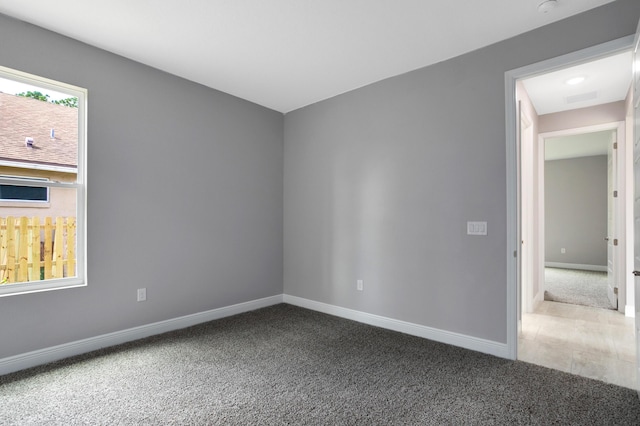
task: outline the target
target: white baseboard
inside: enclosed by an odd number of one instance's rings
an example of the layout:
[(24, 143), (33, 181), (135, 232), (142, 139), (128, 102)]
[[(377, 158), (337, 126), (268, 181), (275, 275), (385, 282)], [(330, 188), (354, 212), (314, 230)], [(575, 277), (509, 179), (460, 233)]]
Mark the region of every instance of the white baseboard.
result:
[(188, 327), (202, 323), (277, 304), (283, 302), (283, 295), (277, 295), (206, 311), (180, 317), (119, 331), (72, 342), (0, 359), (0, 375), (6, 374), (73, 356), (159, 334)]
[(635, 310), (633, 305), (625, 305), (625, 316), (628, 317), (635, 318)]
[(363, 312), (315, 301), (285, 294), (282, 299), (286, 303), (359, 322), (420, 337), (480, 352), (504, 358), (509, 358), (508, 347), (506, 343), (501, 343), (438, 329)]
[(598, 265), (578, 264), (572, 263), (550, 262), (545, 262), (545, 267), (581, 270), (607, 272), (607, 265)]
[(281, 303), (286, 303), (371, 325), (420, 337), (504, 358), (509, 358), (507, 344), (487, 340), (376, 315), (288, 295), (277, 295), (167, 320), (106, 334), (17, 355), (0, 359), (0, 376), (17, 371), (100, 349), (183, 328)]

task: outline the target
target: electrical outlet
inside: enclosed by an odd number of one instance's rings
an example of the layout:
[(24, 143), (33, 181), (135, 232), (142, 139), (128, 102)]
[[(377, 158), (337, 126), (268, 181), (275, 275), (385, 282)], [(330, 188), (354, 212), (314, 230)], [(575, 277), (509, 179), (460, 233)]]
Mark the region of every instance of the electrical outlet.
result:
[(363, 280), (357, 280), (357, 290), (359, 291), (363, 291)]
[(146, 301), (146, 288), (139, 288), (141, 289), (137, 289), (137, 301), (139, 302)]
[(566, 253), (566, 249), (565, 248), (561, 248), (561, 253), (564, 254)]

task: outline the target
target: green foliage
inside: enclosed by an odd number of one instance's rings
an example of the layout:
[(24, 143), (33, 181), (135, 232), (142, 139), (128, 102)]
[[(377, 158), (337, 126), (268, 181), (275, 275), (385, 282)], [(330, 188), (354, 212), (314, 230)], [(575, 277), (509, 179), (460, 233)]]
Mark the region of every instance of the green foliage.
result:
[(38, 91), (28, 91), (26, 92), (18, 93), (17, 96), (25, 97), (30, 98), (36, 99), (42, 101), (74, 108), (78, 108), (78, 98), (74, 97), (67, 98), (58, 100), (49, 100), (50, 96), (48, 94), (44, 94)]
[(42, 101), (48, 102), (49, 100), (49, 95), (46, 95), (38, 91), (28, 91), (26, 92), (18, 93), (17, 96), (26, 97), (36, 99)]
[(69, 97), (71, 98), (59, 99), (61, 100), (51, 101), (55, 104), (62, 105), (69, 107), (78, 108), (78, 98), (74, 97)]

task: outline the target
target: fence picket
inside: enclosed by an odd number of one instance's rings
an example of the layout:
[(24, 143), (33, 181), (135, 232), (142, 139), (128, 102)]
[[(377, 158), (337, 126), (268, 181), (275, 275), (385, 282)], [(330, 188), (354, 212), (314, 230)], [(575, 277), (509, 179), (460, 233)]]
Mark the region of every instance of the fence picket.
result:
[(11, 283), (15, 282), (16, 253), (15, 252), (15, 217), (7, 217), (7, 261), (6, 265), (7, 277), (7, 281)]
[(53, 278), (52, 269), (53, 230), (52, 221), (52, 217), (45, 217), (45, 241), (44, 252), (45, 256), (44, 260), (45, 264), (45, 279), (49, 279)]
[(64, 218), (60, 217), (56, 217), (55, 229), (54, 246), (54, 256), (56, 264), (54, 274), (56, 278), (62, 278), (63, 274), (64, 266), (63, 268), (64, 260), (64, 239), (63, 235), (64, 223)]
[[(5, 218), (0, 218), (0, 265), (7, 265), (7, 227)], [(0, 283), (8, 282), (8, 272), (5, 268), (0, 271)]]
[[(56, 217), (54, 226), (52, 217), (45, 217), (43, 226), (39, 217), (28, 218), (24, 217), (17, 218), (9, 216), (0, 218), (0, 285), (10, 283), (36, 281), (43, 279), (62, 278), (76, 275), (76, 217)], [(44, 243), (42, 238), (44, 232)]]
[(41, 280), (41, 247), (40, 222), (39, 217), (33, 217), (32, 222), (32, 261), (32, 280)]
[(67, 224), (66, 228), (67, 234), (67, 241), (66, 245), (67, 249), (66, 253), (67, 265), (67, 270), (66, 272), (67, 276), (76, 276), (75, 267), (75, 245), (76, 223), (74, 217), (67, 217)]
[(28, 246), (29, 242), (28, 223), (28, 217), (21, 217), (19, 220), (18, 256), (18, 282), (25, 282), (29, 280), (28, 271)]

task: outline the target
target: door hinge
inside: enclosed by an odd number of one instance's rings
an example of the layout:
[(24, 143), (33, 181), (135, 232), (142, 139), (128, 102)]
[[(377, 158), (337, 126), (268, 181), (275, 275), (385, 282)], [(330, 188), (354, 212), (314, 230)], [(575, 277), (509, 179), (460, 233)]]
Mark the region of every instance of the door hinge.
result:
[(615, 190), (613, 192), (613, 197), (616, 198), (618, 197), (618, 192), (619, 191)]
[(517, 250), (514, 250), (513, 254), (514, 258), (517, 258)]
[(618, 147), (618, 143), (616, 142), (614, 142), (613, 147), (613, 149), (617, 149)]
[(618, 246), (618, 239), (614, 239), (613, 241), (613, 245), (616, 246)]
[(618, 295), (618, 287), (614, 287), (613, 289), (613, 293), (616, 295)]

